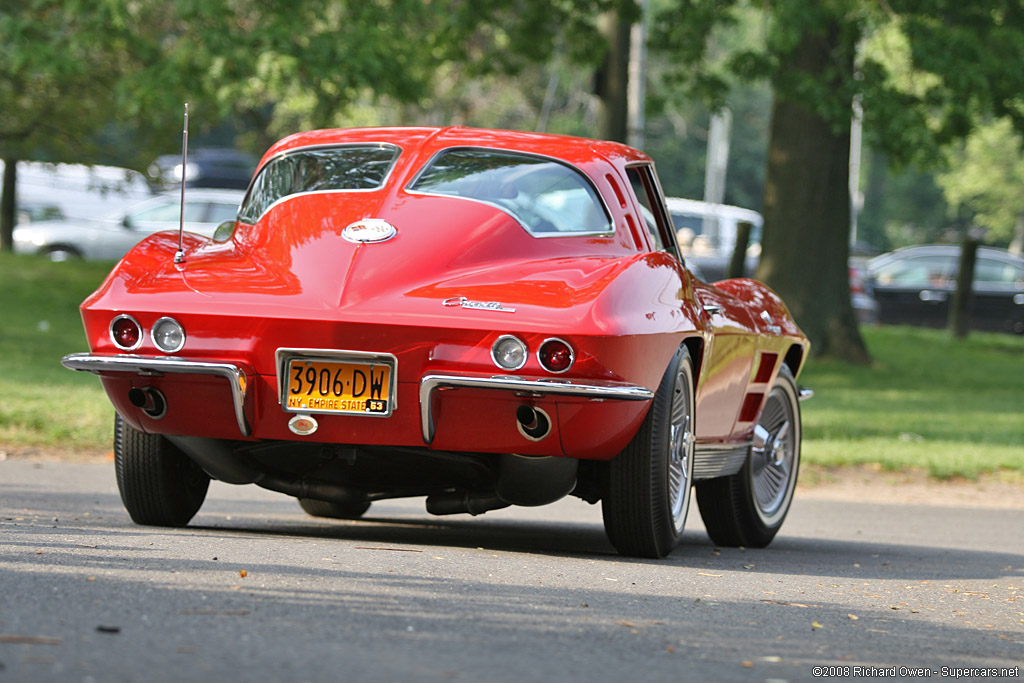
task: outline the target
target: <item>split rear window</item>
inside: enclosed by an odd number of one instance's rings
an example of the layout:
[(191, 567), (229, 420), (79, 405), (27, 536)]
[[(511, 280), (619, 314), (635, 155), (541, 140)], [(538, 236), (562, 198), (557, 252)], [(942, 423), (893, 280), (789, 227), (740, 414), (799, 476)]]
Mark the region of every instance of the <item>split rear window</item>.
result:
[(478, 148), (452, 148), (441, 152), (432, 159), (408, 187), (409, 191), (458, 197), (483, 202), (501, 209), (518, 221), (530, 234), (538, 237), (607, 234), (614, 230), (610, 216), (598, 194), (586, 177), (574, 167), (550, 158), (510, 151)]
[(271, 160), (261, 169), (242, 205), (239, 215), (240, 220), (255, 224), (271, 206), (285, 198), (299, 194), (338, 191), (367, 191), (382, 187), (400, 152), (398, 147), (385, 144), (349, 145), (301, 149), (286, 153)]

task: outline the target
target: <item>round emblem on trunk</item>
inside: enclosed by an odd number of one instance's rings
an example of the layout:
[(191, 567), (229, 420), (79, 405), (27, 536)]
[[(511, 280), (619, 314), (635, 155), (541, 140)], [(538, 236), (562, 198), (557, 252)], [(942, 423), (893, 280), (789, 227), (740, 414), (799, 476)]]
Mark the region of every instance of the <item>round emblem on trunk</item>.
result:
[(355, 243), (375, 243), (385, 241), (395, 236), (397, 232), (396, 228), (388, 222), (381, 219), (374, 219), (370, 218), (357, 221), (347, 226), (342, 233), (342, 237), (346, 240)]

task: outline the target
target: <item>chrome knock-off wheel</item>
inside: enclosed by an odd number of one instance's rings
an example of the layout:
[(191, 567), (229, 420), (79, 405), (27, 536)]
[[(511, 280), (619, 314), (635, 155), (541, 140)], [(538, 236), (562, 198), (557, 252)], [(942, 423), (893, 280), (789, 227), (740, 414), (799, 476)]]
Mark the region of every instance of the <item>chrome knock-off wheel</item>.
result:
[(783, 390), (778, 386), (768, 395), (762, 417), (755, 429), (750, 462), (750, 475), (757, 511), (765, 524), (772, 525), (779, 513), (788, 502), (787, 498), (792, 492), (791, 487), (796, 459), (793, 436), (794, 412)]
[(680, 367), (676, 377), (673, 393), (671, 413), (668, 473), (669, 480), (668, 493), (673, 527), (677, 536), (682, 532), (685, 524), (692, 488), (691, 478), (694, 442), (695, 438), (693, 431), (692, 378), (688, 373), (689, 367)]
[(789, 369), (783, 366), (766, 400), (764, 408), (755, 429), (749, 456), (742, 469), (734, 475), (698, 482), (696, 488), (697, 502), (709, 536), (716, 545), (762, 547), (770, 543), (781, 527), (791, 504), (799, 469), (801, 438), (801, 423), (798, 388)]

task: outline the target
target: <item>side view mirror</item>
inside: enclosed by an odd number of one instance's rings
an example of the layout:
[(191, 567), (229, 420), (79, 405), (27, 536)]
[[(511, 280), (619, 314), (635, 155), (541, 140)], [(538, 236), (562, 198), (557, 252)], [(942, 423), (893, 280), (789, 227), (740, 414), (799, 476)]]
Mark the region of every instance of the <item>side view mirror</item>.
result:
[(213, 236), (213, 240), (216, 242), (224, 242), (230, 239), (236, 224), (236, 220), (226, 220), (219, 224), (215, 230)]
[(121, 222), (124, 228), (129, 229), (133, 229), (135, 227), (131, 218), (129, 215), (125, 215)]

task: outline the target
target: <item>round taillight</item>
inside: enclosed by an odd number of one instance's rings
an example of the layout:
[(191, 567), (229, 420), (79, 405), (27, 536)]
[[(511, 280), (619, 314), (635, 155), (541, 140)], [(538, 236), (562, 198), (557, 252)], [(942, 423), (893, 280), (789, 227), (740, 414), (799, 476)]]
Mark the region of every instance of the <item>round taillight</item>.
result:
[(112, 341), (118, 348), (128, 351), (136, 349), (141, 345), (143, 337), (142, 329), (138, 322), (130, 316), (122, 314), (116, 317), (111, 321), (110, 328), (110, 336)]
[(181, 324), (172, 318), (168, 317), (162, 317), (154, 325), (151, 333), (154, 344), (162, 351), (166, 353), (175, 353), (183, 347), (185, 342), (185, 333)]
[(505, 370), (518, 370), (525, 365), (528, 353), (526, 344), (515, 336), (509, 335), (503, 335), (494, 342), (491, 352), (492, 359), (497, 366)]
[(574, 352), (567, 342), (556, 338), (552, 338), (544, 341), (541, 345), (538, 351), (538, 359), (541, 365), (550, 372), (558, 374), (568, 371), (571, 367), (574, 361)]

